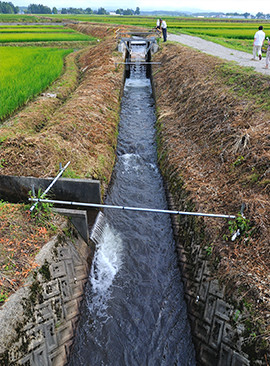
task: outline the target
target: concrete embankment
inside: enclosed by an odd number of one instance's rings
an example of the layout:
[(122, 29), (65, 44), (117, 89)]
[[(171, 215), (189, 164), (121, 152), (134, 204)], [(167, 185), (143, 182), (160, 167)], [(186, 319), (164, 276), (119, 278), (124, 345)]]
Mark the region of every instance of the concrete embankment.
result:
[(36, 258), (36, 262), (39, 266), (23, 287), (10, 297), (8, 302), (0, 310), (0, 325), (1, 329), (0, 342), (0, 365), (29, 365), (65, 365), (69, 352), (69, 347), (72, 342), (76, 325), (78, 320), (80, 303), (83, 297), (84, 285), (88, 277), (90, 262), (94, 249), (89, 246), (71, 230), (69, 236), (62, 235), (47, 243)]

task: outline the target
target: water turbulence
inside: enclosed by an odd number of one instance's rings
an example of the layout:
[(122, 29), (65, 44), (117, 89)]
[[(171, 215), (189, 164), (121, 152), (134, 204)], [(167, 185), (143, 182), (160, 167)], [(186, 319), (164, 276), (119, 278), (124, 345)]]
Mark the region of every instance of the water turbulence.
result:
[[(106, 224), (94, 257), (88, 283), (86, 287), (86, 298), (83, 305), (69, 365), (114, 366), (195, 365), (195, 357), (183, 294), (183, 289), (177, 259), (170, 218), (168, 215), (161, 214), (107, 209), (104, 213), (106, 218)], [(146, 78), (145, 66), (136, 65), (130, 69), (130, 78), (126, 79), (122, 101), (117, 152), (117, 159), (110, 188), (105, 203), (118, 205), (168, 209), (162, 178), (158, 169), (155, 139), (155, 109), (150, 80)]]

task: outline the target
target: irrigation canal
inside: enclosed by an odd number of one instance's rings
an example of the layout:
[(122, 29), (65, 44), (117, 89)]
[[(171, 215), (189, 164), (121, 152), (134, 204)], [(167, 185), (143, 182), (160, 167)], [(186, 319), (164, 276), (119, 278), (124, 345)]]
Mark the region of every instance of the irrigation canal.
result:
[[(98, 245), (92, 265), (91, 273), (86, 288), (86, 298), (82, 306), (81, 315), (69, 363), (70, 366), (162, 366), (195, 365), (195, 357), (183, 294), (183, 289), (177, 259), (170, 218), (168, 215), (149, 213), (105, 210), (106, 224), (102, 238)], [(117, 152), (117, 162), (114, 170), (113, 177), (106, 201), (109, 204), (166, 209), (167, 205), (163, 183), (157, 164), (155, 137), (155, 109), (150, 80), (146, 76), (145, 66), (131, 66), (130, 78), (126, 79), (122, 101)]]

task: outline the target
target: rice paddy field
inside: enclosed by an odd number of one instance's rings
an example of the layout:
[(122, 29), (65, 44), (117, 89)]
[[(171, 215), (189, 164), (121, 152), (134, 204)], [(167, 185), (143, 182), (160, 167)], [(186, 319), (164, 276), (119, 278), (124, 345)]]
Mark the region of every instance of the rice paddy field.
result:
[[(137, 26), (151, 29), (155, 27), (157, 17), (135, 16), (83, 15), (51, 15), (46, 17), (42, 16), (18, 15), (2, 15), (0, 17), (0, 23), (5, 24), (0, 26), (0, 76), (0, 120), (2, 120), (23, 104), (30, 98), (40, 92), (56, 78), (60, 75), (63, 64), (63, 57), (72, 50), (61, 50), (65, 41), (67, 48), (77, 48), (74, 42), (81, 42), (87, 44), (95, 39), (62, 25), (61, 22), (68, 20), (75, 20), (87, 22)], [(259, 24), (263, 24), (266, 35), (270, 37), (270, 22), (258, 23), (258, 21), (226, 20), (203, 18), (205, 19), (172, 17), (166, 17), (169, 32), (177, 34), (183, 33), (200, 37), (236, 49), (251, 53), (254, 34), (258, 28)], [(6, 46), (15, 44), (25, 46), (32, 46), (32, 50), (24, 47), (18, 50)], [(48, 48), (52, 45), (56, 45), (57, 49)], [(48, 47), (38, 48), (34, 46), (42, 45)], [(48, 25), (50, 21), (54, 24)]]
[(15, 26), (0, 26), (0, 43), (19, 42), (30, 42), (63, 41), (92, 41), (93, 38), (75, 31), (69, 28), (61, 26), (42, 26), (38, 25), (28, 26), (23, 26), (17, 25)]
[(73, 51), (71, 50), (36, 47), (35, 48), (29, 47), (18, 48), (16, 47), (1, 47), (0, 52), (0, 121), (6, 117), (19, 107), (23, 105), (28, 99), (39, 93), (49, 85), (61, 74), (63, 66), (63, 58), (69, 53)]
[(12, 14), (0, 14), (0, 22), (3, 23), (7, 23), (11, 22), (12, 23), (28, 23), (43, 22), (47, 22), (48, 20), (44, 17), (37, 16), (31, 15)]
[[(201, 38), (215, 42), (230, 48), (237, 49), (242, 51), (251, 52), (254, 35), (257, 30), (259, 25), (263, 25), (266, 36), (270, 36), (270, 22), (265, 20), (261, 21), (257, 20), (236, 20), (224, 19), (202, 18), (165, 17), (169, 32), (176, 34), (180, 34), (181, 33), (201, 37)], [(55, 15), (53, 19), (61, 20), (66, 19), (71, 19), (83, 21), (106, 23), (124, 25), (129, 25), (145, 27), (150, 29), (155, 27), (157, 17), (149, 16), (118, 16), (96, 15)]]
[[(20, 107), (24, 105), (27, 101), (47, 88), (53, 81), (59, 77), (63, 69), (65, 55), (71, 53), (79, 41), (88, 46), (95, 38), (83, 34), (61, 25), (57, 26), (49, 25), (0, 25), (0, 32), (0, 69), (0, 121), (4, 120)], [(36, 46), (35, 41), (38, 45), (41, 41), (43, 47)], [(48, 47), (53, 44), (57, 45), (57, 47)], [(14, 45), (21, 45), (21, 47), (14, 47)]]

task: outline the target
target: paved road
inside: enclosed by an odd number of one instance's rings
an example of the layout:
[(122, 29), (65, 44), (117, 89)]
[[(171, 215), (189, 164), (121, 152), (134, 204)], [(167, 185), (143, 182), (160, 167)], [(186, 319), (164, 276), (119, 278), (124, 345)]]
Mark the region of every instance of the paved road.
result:
[(178, 42), (184, 45), (187, 45), (191, 47), (199, 50), (203, 52), (211, 55), (216, 56), (229, 61), (234, 61), (240, 65), (248, 67), (252, 67), (258, 72), (265, 74), (270, 75), (270, 69), (262, 69), (265, 65), (265, 61), (264, 57), (261, 61), (258, 61), (251, 60), (252, 56), (250, 53), (243, 52), (228, 48), (212, 42), (211, 41), (207, 41), (198, 37), (181, 34), (181, 35), (168, 34), (168, 40)]

